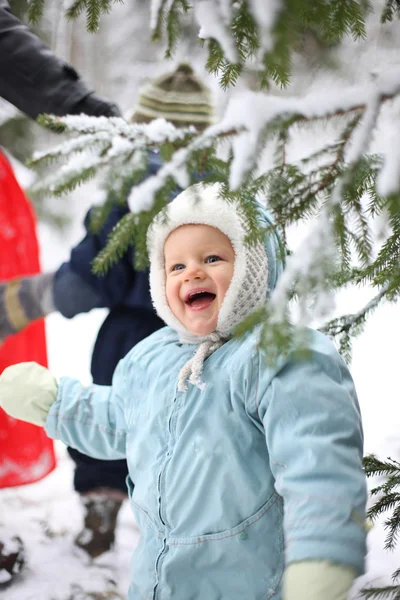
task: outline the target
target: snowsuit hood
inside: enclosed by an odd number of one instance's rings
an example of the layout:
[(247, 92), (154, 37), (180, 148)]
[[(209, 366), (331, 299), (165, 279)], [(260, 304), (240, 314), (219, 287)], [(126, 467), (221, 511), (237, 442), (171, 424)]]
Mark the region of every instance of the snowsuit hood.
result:
[[(245, 242), (248, 231), (248, 224), (239, 202), (223, 200), (221, 184), (196, 184), (178, 195), (155, 219), (148, 232), (148, 248), (150, 259), (150, 290), (154, 306), (158, 315), (171, 327), (178, 332), (181, 342), (198, 345), (195, 355), (184, 368), (180, 374), (178, 387), (183, 392), (186, 388), (186, 380), (198, 387), (202, 386), (200, 376), (204, 360), (230, 338), (236, 326), (252, 312), (264, 304), (268, 295), (275, 285), (282, 268), (282, 255), (278, 233), (270, 229), (266, 235), (264, 245), (261, 241), (251, 245)], [(164, 260), (164, 244), (170, 233), (180, 226), (189, 224), (200, 224), (214, 227), (222, 231), (229, 239), (235, 252), (234, 273), (219, 312), (216, 330), (208, 335), (201, 337), (190, 334), (174, 315), (169, 307), (166, 296), (166, 280)], [(272, 225), (272, 221), (265, 209), (258, 205), (260, 225), (266, 229)]]

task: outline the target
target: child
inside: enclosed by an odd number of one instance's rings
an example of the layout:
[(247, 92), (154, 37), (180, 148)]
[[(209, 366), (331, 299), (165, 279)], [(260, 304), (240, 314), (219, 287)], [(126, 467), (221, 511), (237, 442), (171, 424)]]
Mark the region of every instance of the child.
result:
[[(128, 458), (131, 504), (142, 534), (133, 558), (129, 599), (192, 600), (345, 600), (354, 578), (363, 571), (365, 549), (364, 514), (367, 491), (362, 466), (362, 424), (351, 375), (330, 341), (318, 332), (311, 333), (310, 360), (282, 359), (277, 367), (269, 369), (258, 346), (259, 334), (256, 330), (242, 339), (231, 338), (233, 328), (264, 302), (268, 291), (273, 288), (280, 270), (278, 240), (271, 234), (263, 245), (245, 246), (246, 223), (239, 208), (221, 199), (219, 185), (195, 185), (179, 195), (153, 223), (148, 234), (151, 294), (157, 313), (169, 325), (139, 343), (118, 365), (111, 387), (91, 386), (85, 389), (77, 380), (62, 378), (59, 386), (48, 370), (29, 362), (8, 368), (0, 378), (0, 403), (11, 415), (46, 427), (47, 434), (100, 459)], [(260, 206), (260, 219), (264, 225), (270, 223)]]

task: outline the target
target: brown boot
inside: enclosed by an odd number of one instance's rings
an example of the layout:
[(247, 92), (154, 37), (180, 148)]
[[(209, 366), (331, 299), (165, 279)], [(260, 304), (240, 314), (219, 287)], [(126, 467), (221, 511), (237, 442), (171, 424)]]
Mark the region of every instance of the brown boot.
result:
[(84, 528), (78, 535), (75, 540), (75, 544), (89, 554), (90, 558), (95, 558), (111, 549), (115, 541), (115, 531), (118, 514), (124, 498), (123, 494), (103, 492), (91, 492), (81, 496), (85, 512), (84, 523)]
[(21, 570), (25, 561), (25, 556), (24, 547), (21, 539), (17, 536), (13, 536), (5, 541), (0, 541), (0, 590), (11, 584), (14, 578)]

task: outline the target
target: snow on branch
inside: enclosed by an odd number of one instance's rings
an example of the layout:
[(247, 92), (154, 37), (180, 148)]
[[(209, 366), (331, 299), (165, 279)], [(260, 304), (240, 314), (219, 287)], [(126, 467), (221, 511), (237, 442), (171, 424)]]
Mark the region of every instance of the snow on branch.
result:
[[(173, 176), (179, 185), (184, 167), (191, 153), (197, 149), (210, 146), (216, 138), (228, 136), (232, 138), (233, 159), (230, 171), (230, 188), (234, 190), (239, 188), (244, 181), (246, 176), (254, 166), (265, 142), (263, 138), (268, 127), (275, 124), (275, 129), (286, 122), (292, 125), (299, 122), (304, 123), (314, 120), (352, 113), (357, 111), (365, 113), (351, 140), (352, 144), (349, 165), (354, 165), (367, 150), (370, 137), (376, 125), (382, 103), (386, 100), (393, 98), (400, 93), (400, 69), (395, 69), (377, 77), (367, 85), (354, 86), (333, 91), (307, 94), (303, 97), (284, 98), (248, 91), (238, 94), (229, 104), (221, 121), (193, 139), (185, 148), (174, 154), (170, 161), (163, 166), (155, 177), (134, 188), (129, 198), (129, 204), (132, 212), (141, 212), (143, 204), (143, 197), (146, 197), (146, 207), (151, 206), (151, 196), (161, 189), (168, 177)], [(400, 162), (395, 170), (392, 159), (390, 163), (390, 172), (399, 179)]]
[(48, 115), (40, 118), (40, 122), (54, 131), (75, 134), (75, 138), (70, 139), (50, 150), (34, 153), (30, 166), (39, 166), (58, 159), (66, 159), (66, 163), (46, 177), (41, 178), (31, 190), (36, 194), (50, 192), (59, 194), (74, 188), (78, 184), (102, 171), (103, 178), (108, 179), (111, 170), (116, 166), (128, 173), (145, 168), (147, 151), (151, 148), (158, 148), (161, 143), (180, 144), (195, 134), (196, 130), (192, 127), (178, 129), (163, 119), (156, 120), (147, 125), (129, 124), (121, 118), (89, 117), (84, 115), (60, 117)]
[(238, 55), (234, 40), (229, 31), (228, 27), (231, 17), (231, 13), (226, 2), (219, 0), (198, 0), (194, 4), (195, 17), (200, 28), (199, 35), (200, 39), (214, 39), (219, 43), (227, 59), (232, 63), (238, 63)]
[[(38, 182), (38, 192), (63, 193), (98, 173), (114, 196), (127, 202), (132, 214), (126, 225), (128, 240), (135, 239), (135, 254), (145, 247), (140, 238), (152, 217), (168, 201), (169, 195), (176, 187), (185, 188), (196, 180), (221, 181), (229, 194), (265, 195), (279, 225), (284, 227), (311, 216), (315, 221), (302, 247), (288, 258), (286, 268), (272, 295), (266, 319), (273, 328), (286, 320), (288, 303), (294, 295), (298, 298), (299, 322), (305, 325), (317, 318), (325, 318), (332, 309), (333, 283), (337, 270), (349, 273), (354, 264), (352, 253), (356, 255), (361, 274), (356, 276), (380, 289), (390, 280), (391, 297), (400, 294), (399, 243), (400, 236), (397, 201), (395, 197), (381, 198), (377, 192), (377, 181), (383, 190), (397, 191), (400, 184), (400, 153), (388, 147), (385, 159), (366, 155), (384, 103), (400, 94), (400, 70), (396, 69), (373, 78), (368, 84), (287, 98), (246, 91), (232, 99), (220, 121), (200, 133), (193, 128), (178, 129), (161, 119), (148, 124), (130, 124), (119, 118), (72, 116), (62, 118), (51, 116), (43, 118), (47, 126), (76, 136), (53, 150), (35, 155), (34, 162), (39, 165), (57, 159), (64, 162), (63, 166)], [(345, 127), (336, 140), (297, 162), (288, 161), (285, 149), (292, 127), (325, 120), (337, 116), (345, 116)], [(393, 234), (386, 241), (375, 261), (372, 255), (371, 229), (369, 223), (372, 211), (376, 214), (386, 211)], [(269, 145), (274, 151), (275, 165), (259, 175), (259, 158)], [(155, 175), (146, 177), (149, 151), (160, 152), (162, 165)], [(231, 150), (227, 161), (219, 158), (217, 148), (222, 138)], [(399, 132), (400, 122), (398, 118), (393, 121), (393, 131)], [(111, 264), (115, 253), (113, 248), (105, 258)], [(370, 197), (370, 209), (362, 199), (365, 193)], [(118, 231), (112, 245), (118, 247)], [(129, 233), (129, 227), (135, 228), (136, 233)]]
[[(193, 0), (192, 5), (194, 16), (199, 28), (198, 38), (205, 40), (214, 40), (221, 48), (224, 55), (229, 62), (234, 64), (240, 62), (236, 41), (231, 28), (235, 14), (238, 10), (239, 4), (245, 3), (234, 3), (230, 0)], [(254, 0), (249, 0), (249, 10), (258, 29), (260, 40), (260, 46), (263, 53), (272, 50), (274, 45), (273, 30), (278, 15), (282, 8), (281, 0), (270, 0), (266, 1)], [(173, 18), (178, 2), (171, 0), (152, 0), (150, 12), (150, 28), (158, 36), (163, 21)]]

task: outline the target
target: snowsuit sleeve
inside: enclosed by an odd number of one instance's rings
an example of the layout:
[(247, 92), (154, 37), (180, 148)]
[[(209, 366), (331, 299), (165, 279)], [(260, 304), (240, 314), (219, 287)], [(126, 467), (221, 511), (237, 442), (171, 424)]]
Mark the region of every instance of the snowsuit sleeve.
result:
[(119, 114), (116, 106), (101, 99), (88, 98), (92, 93), (84, 84), (72, 66), (55, 56), (39, 37), (32, 32), (11, 12), (9, 2), (5, 0), (0, 0), (0, 95), (35, 120), (39, 114), (48, 113), (63, 115), (73, 112), (74, 107), (81, 104), (85, 100), (86, 107), (81, 111), (87, 114)]
[(111, 386), (103, 386), (93, 385), (85, 387), (77, 380), (66, 377), (61, 379), (56, 400), (50, 409), (45, 426), (46, 431), (50, 438), (62, 440), (67, 446), (75, 448), (81, 452), (92, 457), (107, 460), (114, 460), (126, 458), (126, 437), (127, 431), (125, 405), (129, 398), (127, 390), (125, 369), (126, 361), (122, 360), (117, 366)]
[(321, 335), (322, 340), (311, 351), (310, 360), (294, 360), (286, 363), (271, 380), (259, 379), (259, 415), (263, 423), (277, 492), (284, 498), (284, 535), (286, 551), (286, 564), (308, 560), (324, 560), (353, 567), (359, 573), (363, 573), (366, 550), (365, 516), (366, 498), (366, 479), (362, 468), (363, 438), (360, 412), (353, 382), (347, 367), (328, 339)]

